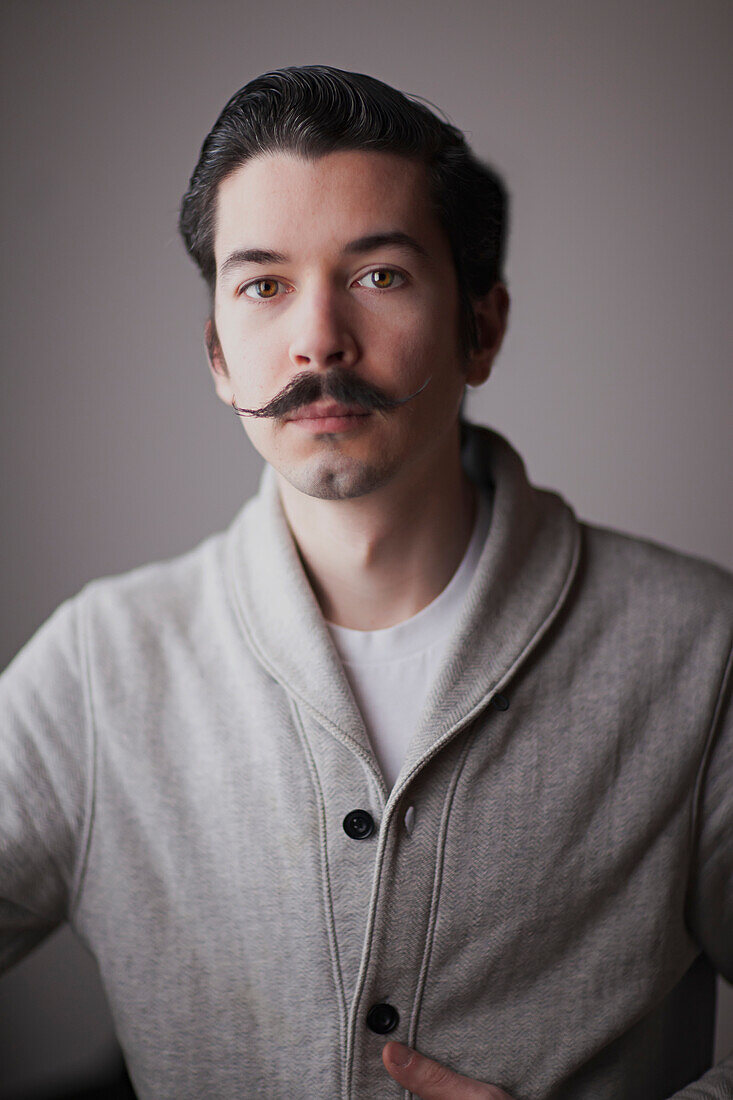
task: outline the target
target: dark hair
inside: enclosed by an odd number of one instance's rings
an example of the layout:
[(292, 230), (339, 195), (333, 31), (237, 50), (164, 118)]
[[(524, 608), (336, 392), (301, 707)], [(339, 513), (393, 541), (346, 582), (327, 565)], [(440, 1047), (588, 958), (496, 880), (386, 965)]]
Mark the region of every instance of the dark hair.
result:
[(230, 98), (204, 142), (180, 209), (179, 228), (187, 250), (198, 266), (213, 296), (216, 274), (213, 243), (217, 188), (227, 175), (254, 156), (288, 150), (310, 158), (336, 151), (359, 149), (390, 152), (420, 160), (426, 165), (431, 196), (439, 219), (448, 237), (454, 260), (461, 303), (464, 352), (476, 346), (476, 326), (471, 300), (487, 293), (503, 276), (507, 229), (508, 195), (500, 175), (474, 155), (461, 132), (413, 97), (409, 97), (374, 77), (319, 65), (281, 69), (253, 79)]

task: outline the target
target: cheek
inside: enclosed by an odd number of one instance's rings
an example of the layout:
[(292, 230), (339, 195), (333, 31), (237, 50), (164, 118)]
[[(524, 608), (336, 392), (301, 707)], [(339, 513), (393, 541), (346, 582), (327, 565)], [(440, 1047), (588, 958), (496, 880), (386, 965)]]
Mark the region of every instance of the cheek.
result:
[(433, 393), (444, 392), (446, 381), (455, 374), (458, 386), (459, 361), (457, 343), (449, 324), (434, 324), (423, 318), (422, 323), (402, 333), (400, 337), (398, 363), (404, 390), (411, 391), (424, 384), (430, 377), (429, 388)]
[(252, 331), (246, 328), (233, 317), (217, 313), (216, 323), (223, 354), (237, 395), (237, 404), (251, 407), (262, 404), (273, 396), (276, 389), (283, 385), (282, 374), (283, 352), (272, 331)]
[(395, 339), (403, 343), (407, 353), (411, 358), (440, 356), (442, 360), (448, 355), (453, 355), (457, 346), (458, 324), (457, 303), (450, 301), (449, 296), (436, 293), (432, 287), (428, 287), (395, 316), (393, 330)]
[(241, 419), (242, 426), (250, 442), (255, 449), (265, 460), (269, 460), (272, 447), (271, 433), (271, 421), (265, 421), (247, 417)]
[(390, 382), (394, 383), (395, 373), (407, 380), (420, 383), (430, 371), (431, 364), (438, 358), (444, 358), (449, 345), (438, 327), (432, 323), (431, 315), (423, 311), (404, 311), (398, 316), (380, 318), (363, 333), (362, 357), (372, 379), (390, 389)]

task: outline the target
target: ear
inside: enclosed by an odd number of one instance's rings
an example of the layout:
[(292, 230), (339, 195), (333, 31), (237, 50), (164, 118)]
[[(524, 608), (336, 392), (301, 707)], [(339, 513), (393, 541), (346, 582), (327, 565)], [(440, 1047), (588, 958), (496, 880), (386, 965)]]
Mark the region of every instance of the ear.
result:
[(213, 317), (209, 317), (205, 325), (204, 340), (209, 368), (213, 378), (217, 394), (221, 400), (227, 404), (231, 404), (233, 393), (231, 386), (231, 382)]
[(510, 300), (506, 286), (498, 281), (485, 296), (472, 301), (476, 323), (478, 339), (478, 348), (470, 353), (466, 369), (466, 382), (472, 386), (479, 386), (488, 379), (494, 360), (500, 349), (507, 328)]

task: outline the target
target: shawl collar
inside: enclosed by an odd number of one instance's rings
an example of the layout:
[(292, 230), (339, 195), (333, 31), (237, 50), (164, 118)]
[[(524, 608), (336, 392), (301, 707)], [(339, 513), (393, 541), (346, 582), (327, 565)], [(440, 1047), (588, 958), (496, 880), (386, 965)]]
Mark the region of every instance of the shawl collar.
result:
[(246, 639), (255, 655), (264, 667), (300, 705), (304, 705), (332, 733), (376, 768), (367, 732), (324, 619), (306, 574), (282, 507), (274, 471), (266, 465), (262, 475), (258, 494), (244, 505), (232, 522), (226, 534), (226, 566), (233, 589), (236, 607)]
[(492, 496), (491, 526), (472, 581), (454, 627), (451, 643), (426, 701), (394, 791), (401, 789), (412, 773), (443, 746), (458, 729), (472, 720), (508, 682), (511, 676), (543, 636), (564, 603), (576, 574), (580, 555), (580, 526), (570, 506), (556, 493), (535, 487), (528, 480), (523, 460), (506, 439), (491, 429), (465, 424), (462, 456), (464, 468), (472, 480)]
[[(487, 704), (543, 635), (565, 600), (579, 560), (580, 528), (572, 510), (558, 494), (530, 485), (522, 459), (505, 438), (492, 430), (465, 423), (462, 459), (469, 477), (493, 497), (491, 528), (437, 679), (429, 692), (395, 792), (404, 785), (409, 775)], [(235, 517), (226, 534), (227, 567), (243, 631), (252, 650), (264, 667), (299, 703), (305, 705), (327, 729), (376, 767), (364, 725), (283, 513), (273, 470), (266, 466), (258, 495), (246, 504)]]

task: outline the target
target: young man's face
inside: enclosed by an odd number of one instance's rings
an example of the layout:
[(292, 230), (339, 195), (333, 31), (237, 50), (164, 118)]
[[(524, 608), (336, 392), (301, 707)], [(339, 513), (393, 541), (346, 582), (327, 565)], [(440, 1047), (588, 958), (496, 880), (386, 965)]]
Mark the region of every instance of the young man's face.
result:
[(431, 208), (425, 167), (387, 152), (341, 151), (312, 160), (281, 153), (254, 158), (233, 172), (219, 187), (214, 241), (217, 275), (214, 313), (219, 344), (210, 354), (218, 394), (224, 402), (249, 410), (263, 408), (298, 376), (353, 378), (398, 401), (426, 387), (408, 402), (388, 411), (367, 410), (357, 402), (314, 397), (273, 417), (241, 419), (254, 448), (294, 487), (307, 495), (334, 500), (362, 496), (414, 472), (427, 473), (456, 439), (458, 409), (466, 381), (482, 382), (489, 370), (484, 358), (464, 360), (460, 352), (458, 285), (448, 240)]

